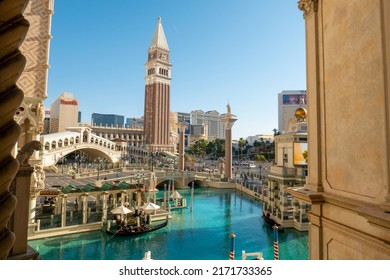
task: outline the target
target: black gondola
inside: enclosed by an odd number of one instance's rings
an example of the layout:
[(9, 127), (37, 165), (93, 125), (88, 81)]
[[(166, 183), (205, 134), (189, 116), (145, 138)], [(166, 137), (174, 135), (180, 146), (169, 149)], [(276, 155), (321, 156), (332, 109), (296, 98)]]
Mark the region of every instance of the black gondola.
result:
[(284, 232), (284, 227), (280, 225), (281, 224), (275, 222), (271, 217), (270, 219), (270, 213), (265, 211), (262, 216), (264, 221), (265, 221), (266, 225), (271, 229), (273, 229), (273, 225), (274, 226), (276, 225), (278, 228), (278, 232)]
[(137, 226), (139, 227), (132, 225), (123, 225), (116, 229), (106, 229), (106, 233), (113, 235), (128, 236), (132, 236), (139, 235), (151, 232), (159, 229), (165, 227), (168, 223), (168, 217), (165, 222), (155, 225), (149, 225)]

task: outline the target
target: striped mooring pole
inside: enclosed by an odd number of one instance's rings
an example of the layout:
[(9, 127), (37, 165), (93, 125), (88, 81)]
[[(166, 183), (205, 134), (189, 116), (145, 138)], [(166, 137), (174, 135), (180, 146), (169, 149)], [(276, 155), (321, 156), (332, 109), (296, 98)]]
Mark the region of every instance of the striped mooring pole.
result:
[(232, 232), (229, 237), (231, 238), (230, 254), (230, 260), (234, 260), (235, 246), (235, 236)]
[(191, 186), (191, 190), (190, 205), (190, 211), (192, 211), (193, 207), (194, 191), (194, 181), (193, 181)]
[(166, 195), (167, 187), (165, 183), (164, 185), (164, 197), (163, 198), (164, 206), (166, 206)]
[(275, 224), (273, 227), (274, 239), (274, 260), (279, 260), (279, 256), (278, 243), (278, 228)]

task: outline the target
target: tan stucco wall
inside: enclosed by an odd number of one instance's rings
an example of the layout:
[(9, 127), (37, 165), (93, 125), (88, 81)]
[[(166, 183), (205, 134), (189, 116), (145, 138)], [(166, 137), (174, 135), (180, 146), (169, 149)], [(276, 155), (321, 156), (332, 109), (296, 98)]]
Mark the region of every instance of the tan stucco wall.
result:
[(309, 174), (305, 191), (294, 195), (313, 204), (309, 217), (311, 223), (309, 233), (309, 254), (311, 259), (390, 259), (390, 213), (384, 211), (389, 209), (389, 192), (390, 132), (388, 81), (390, 24), (390, 2), (381, 0), (350, 0), (346, 1), (332, 0), (300, 0), (300, 9), (305, 10), (307, 75)]

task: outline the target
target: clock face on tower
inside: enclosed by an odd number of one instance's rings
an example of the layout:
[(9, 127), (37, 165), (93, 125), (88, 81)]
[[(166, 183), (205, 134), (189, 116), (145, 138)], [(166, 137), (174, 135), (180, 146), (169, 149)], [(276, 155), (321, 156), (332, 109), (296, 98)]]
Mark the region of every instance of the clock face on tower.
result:
[(160, 59), (165, 60), (167, 60), (167, 55), (165, 54), (160, 54)]
[(154, 58), (154, 53), (150, 53), (152, 54), (149, 54), (149, 60), (155, 59)]

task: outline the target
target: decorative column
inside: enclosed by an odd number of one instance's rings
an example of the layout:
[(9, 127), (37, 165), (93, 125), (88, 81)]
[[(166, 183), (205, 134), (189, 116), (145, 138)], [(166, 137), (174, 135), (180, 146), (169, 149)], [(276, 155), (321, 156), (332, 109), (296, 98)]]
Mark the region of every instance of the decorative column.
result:
[(25, 165), (20, 167), (16, 177), (12, 183), (11, 187), (11, 191), (16, 197), (18, 203), (12, 216), (11, 220), (9, 224), (9, 228), (14, 232), (16, 238), (15, 243), (12, 249), (12, 254), (15, 255), (26, 253), (27, 249), (28, 220), (29, 216), (29, 189), (23, 186), (30, 186), (30, 178), (34, 168), (29, 165)]
[(61, 206), (61, 227), (65, 227), (66, 225), (66, 204), (67, 206), (66, 200), (67, 196), (66, 194), (62, 194), (60, 197), (60, 199), (59, 203)]
[(34, 169), (31, 175), (30, 189), (29, 214), (29, 221), (30, 225), (35, 223), (35, 214), (36, 202), (37, 198), (42, 190), (44, 190), (45, 184), (45, 174), (41, 165), (36, 165), (32, 168)]
[(308, 154), (308, 173), (306, 187), (311, 190), (321, 192), (323, 191), (321, 173), (321, 155), (321, 139), (320, 100), (320, 83), (318, 73), (323, 70), (320, 68), (320, 64), (317, 58), (320, 42), (319, 33), (317, 32), (319, 23), (318, 14), (318, 0), (300, 0), (298, 3), (298, 8), (303, 11), (303, 15), (305, 20), (306, 48), (306, 53), (307, 69), (306, 73), (307, 87), (307, 99), (310, 104), (307, 108), (307, 122), (311, 124), (308, 125), (307, 132), (308, 146), (310, 150)]
[(180, 171), (184, 171), (185, 165), (185, 137), (184, 133), (186, 128), (187, 128), (187, 123), (184, 121), (182, 121), (178, 123), (179, 135), (179, 151), (178, 170)]
[[(0, 197), (2, 197), (0, 204), (0, 232), (2, 233), (0, 237), (0, 259), (6, 259), (10, 256), (14, 255), (11, 250), (15, 243), (15, 234), (12, 228), (6, 225), (12, 221), (11, 216), (17, 205), (17, 200), (14, 194), (10, 190), (10, 186), (18, 171), (19, 165), (18, 161), (12, 156), (12, 152), (18, 140), (21, 131), (19, 126), (14, 119), (14, 115), (19, 108), (23, 99), (24, 93), (16, 84), (25, 67), (26, 61), (25, 57), (20, 53), (19, 48), (25, 37), (29, 28), (29, 22), (23, 18), (23, 12), (28, 2), (27, 0), (6, 0), (1, 1), (0, 20), (0, 55), (0, 96), (3, 101), (0, 104), (0, 109), (2, 116), (0, 123), (0, 127), (2, 142), (0, 149)], [(38, 256), (37, 251), (34, 256)]]
[(27, 244), (30, 206), (29, 207), (30, 194), (31, 176), (35, 169), (29, 164), (30, 156), (32, 156), (35, 151), (43, 149), (39, 141), (30, 141), (23, 146), (23, 148), (18, 151), (17, 157), (20, 167), (15, 179), (12, 181), (10, 192), (16, 197), (17, 203), (16, 207), (8, 224), (8, 228), (14, 233), (16, 238), (10, 255), (13, 256), (26, 254), (28, 246)]
[(228, 179), (232, 179), (233, 176), (232, 171), (232, 127), (234, 123), (237, 119), (237, 117), (231, 113), (231, 108), (229, 103), (227, 106), (227, 113), (222, 115), (221, 119), (224, 124), (225, 128), (225, 171), (224, 178)]
[(85, 224), (87, 223), (87, 200), (88, 194), (86, 193), (81, 196), (82, 202), (82, 223)]
[(121, 206), (125, 206), (125, 201), (126, 193), (123, 189), (121, 192)]
[(101, 195), (103, 196), (102, 209), (103, 211), (102, 216), (102, 220), (103, 222), (107, 220), (107, 197), (109, 193), (107, 192), (105, 192)]

